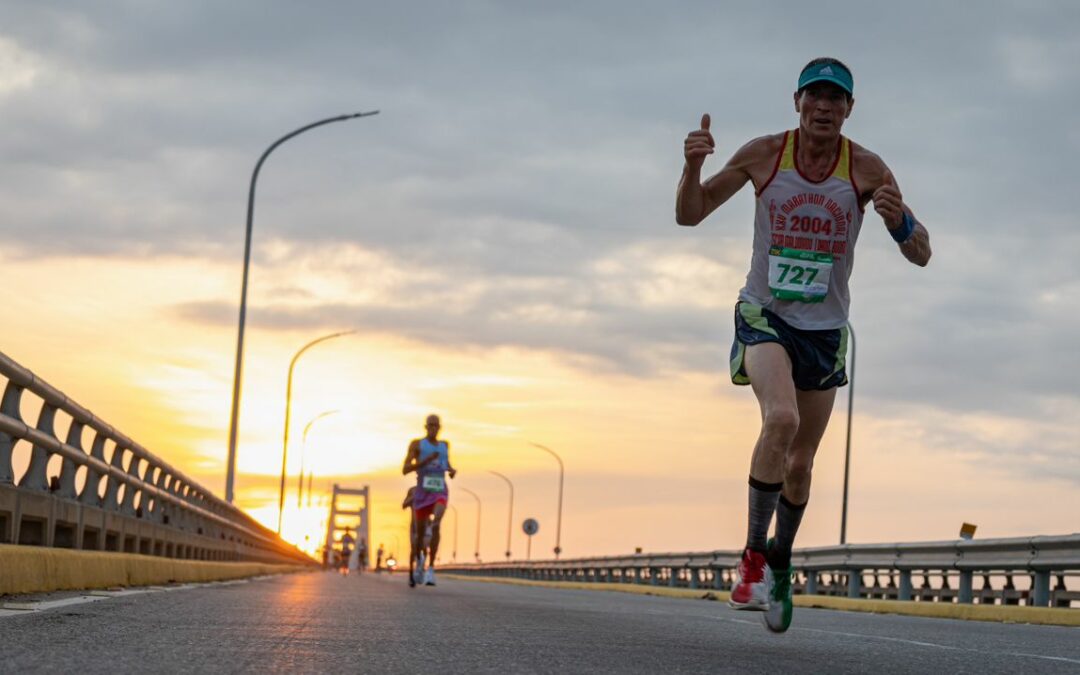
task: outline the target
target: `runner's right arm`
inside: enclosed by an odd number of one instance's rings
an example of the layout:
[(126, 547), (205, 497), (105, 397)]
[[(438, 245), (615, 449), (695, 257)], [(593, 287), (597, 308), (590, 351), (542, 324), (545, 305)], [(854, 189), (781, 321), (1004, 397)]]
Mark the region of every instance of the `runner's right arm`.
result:
[(702, 184), (701, 171), (705, 158), (714, 152), (715, 142), (710, 131), (710, 115), (704, 114), (701, 121), (701, 128), (689, 133), (684, 143), (684, 153), (685, 163), (676, 198), (676, 221), (679, 225), (695, 226), (740, 190), (747, 182), (752, 180), (755, 171), (761, 172), (765, 162), (777, 152), (775, 137), (761, 137), (748, 142), (737, 151), (720, 171)]
[(423, 461), (416, 461), (419, 454), (419, 442), (415, 440), (411, 442), (404, 462), (402, 471), (403, 475), (417, 471), (438, 458), (438, 454), (433, 454)]

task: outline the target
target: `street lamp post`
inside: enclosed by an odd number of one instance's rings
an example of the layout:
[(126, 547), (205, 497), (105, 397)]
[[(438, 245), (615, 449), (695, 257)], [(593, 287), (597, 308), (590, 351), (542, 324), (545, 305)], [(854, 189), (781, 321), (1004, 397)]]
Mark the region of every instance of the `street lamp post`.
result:
[(225, 493), (227, 503), (232, 503), (234, 499), (235, 468), (241, 383), (248, 282), (253, 224), (253, 212), (256, 182), (263, 163), (273, 150), (286, 141), (306, 131), (325, 124), (374, 115), (380, 112), (376, 110), (342, 115), (321, 120), (295, 130), (281, 137), (267, 148), (256, 163), (250, 182), (248, 198), (241, 296), (239, 314), (237, 346), (234, 372)]
[(447, 504), (449, 510), (453, 512), (454, 518), (454, 540), (452, 555), (452, 561), (456, 563), (456, 559), (458, 544), (458, 526), (459, 518), (457, 510), (454, 506)]
[(287, 452), (289, 433), (291, 405), (292, 383), (295, 366), (301, 355), (315, 345), (335, 338), (355, 333), (357, 331), (353, 330), (334, 333), (317, 338), (307, 343), (298, 350), (291, 360), (288, 372), (284, 422), (282, 466), (279, 493), (279, 512), (277, 532), (280, 536), (282, 525), (286, 474)]
[(560, 472), (559, 485), (558, 508), (556, 536), (556, 545), (554, 551), (557, 560), (561, 552), (561, 528), (563, 497), (564, 473), (564, 465), (560, 456), (548, 447), (530, 441), (530, 445), (545, 451), (555, 457), (559, 464)]
[(844, 471), (840, 541), (841, 546), (846, 544), (846, 537), (848, 502), (849, 476), (849, 469), (851, 445), (851, 437), (855, 375), (856, 342), (855, 333), (849, 321), (848, 328), (851, 351), (848, 372), (848, 401), (847, 424)]
[(298, 486), (298, 508), (302, 507), (304, 480), (304, 468), (306, 456), (306, 441), (309, 431), (316, 421), (334, 414), (341, 412), (338, 410), (330, 410), (322, 413), (311, 419), (305, 426), (302, 437), (301, 465)]
[(462, 486), (458, 486), (460, 489), (474, 497), (477, 503), (477, 517), (476, 536), (474, 556), (475, 559), (478, 563), (480, 560), (480, 552), (479, 554), (480, 542), (481, 514), (481, 501), (478, 495), (474, 492)]
[(510, 479), (504, 475), (495, 471), (489, 470), (489, 473), (495, 475), (505, 481), (509, 488), (509, 508), (507, 534), (506, 555), (508, 561), (511, 557), (511, 540), (513, 525), (514, 488)]

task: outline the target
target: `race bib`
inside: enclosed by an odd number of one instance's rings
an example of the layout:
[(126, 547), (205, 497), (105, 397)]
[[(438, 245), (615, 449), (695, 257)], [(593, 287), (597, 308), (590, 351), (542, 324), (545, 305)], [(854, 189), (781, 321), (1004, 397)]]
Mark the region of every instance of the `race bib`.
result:
[(769, 251), (769, 286), (773, 297), (782, 300), (814, 303), (823, 302), (827, 294), (833, 265), (833, 258), (831, 254), (799, 250), (777, 246), (772, 246)]
[(445, 491), (445, 479), (440, 476), (424, 476), (422, 482), (422, 488), (428, 492), (441, 492)]

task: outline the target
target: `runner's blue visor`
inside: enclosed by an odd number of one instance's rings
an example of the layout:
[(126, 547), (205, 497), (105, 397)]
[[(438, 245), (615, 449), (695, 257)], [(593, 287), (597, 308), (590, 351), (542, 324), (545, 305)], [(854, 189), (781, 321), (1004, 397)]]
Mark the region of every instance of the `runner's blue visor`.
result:
[(820, 64), (804, 69), (800, 75), (797, 90), (801, 90), (812, 83), (824, 81), (837, 85), (849, 94), (853, 95), (853, 78), (850, 72), (840, 64), (834, 63), (830, 64)]

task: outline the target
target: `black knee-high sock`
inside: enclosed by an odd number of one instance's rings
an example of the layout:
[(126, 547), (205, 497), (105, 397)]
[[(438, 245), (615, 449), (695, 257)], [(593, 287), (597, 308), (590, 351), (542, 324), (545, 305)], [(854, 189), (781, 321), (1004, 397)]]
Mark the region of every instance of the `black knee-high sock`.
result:
[(793, 544), (807, 504), (794, 504), (781, 494), (776, 511), (776, 527), (773, 547), (769, 555), (769, 565), (775, 570), (783, 570), (790, 567)]
[(765, 553), (769, 527), (776, 509), (783, 483), (766, 483), (749, 476), (749, 507), (748, 530), (746, 547), (750, 549), (761, 553)]

